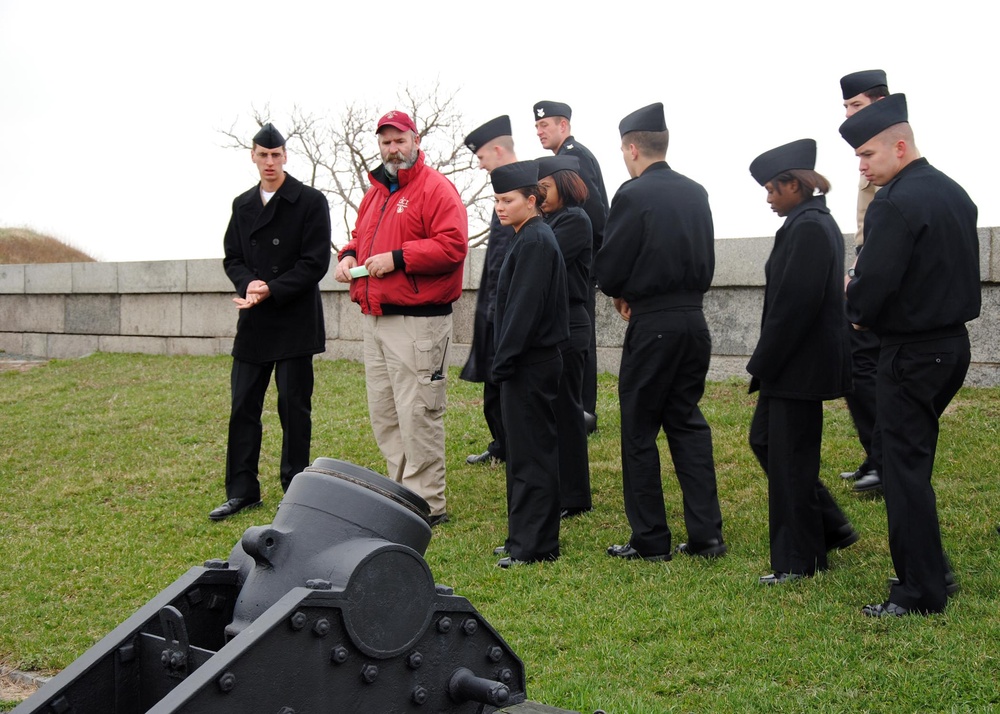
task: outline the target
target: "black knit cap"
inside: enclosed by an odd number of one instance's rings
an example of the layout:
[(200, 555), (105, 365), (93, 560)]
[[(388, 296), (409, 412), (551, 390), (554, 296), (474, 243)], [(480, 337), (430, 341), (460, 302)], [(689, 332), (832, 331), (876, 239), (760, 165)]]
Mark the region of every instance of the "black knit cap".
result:
[(750, 166), (750, 172), (754, 179), (762, 186), (775, 177), (785, 171), (796, 169), (814, 170), (815, 166), (817, 147), (815, 140), (806, 138), (794, 141), (772, 149), (763, 153), (753, 160)]
[(284, 147), (286, 140), (276, 128), (270, 123), (266, 123), (261, 128), (253, 138), (253, 143), (264, 148), (273, 149)]
[(465, 138), (463, 143), (474, 153), (487, 143), (499, 137), (512, 135), (511, 122), (508, 115), (503, 115), (490, 120), (472, 131)]
[(561, 170), (570, 170), (579, 173), (580, 169), (580, 161), (577, 156), (567, 155), (552, 155), (554, 156), (543, 157), (537, 160), (538, 166), (538, 178), (539, 180)]
[(627, 133), (635, 131), (662, 132), (667, 130), (664, 113), (663, 103), (658, 102), (643, 107), (634, 111), (623, 118), (619, 124), (620, 137), (624, 137)]
[(495, 194), (506, 193), (522, 187), (528, 187), (536, 185), (538, 180), (538, 161), (531, 160), (517, 162), (497, 167), (491, 172), (490, 178)]
[(533, 106), (534, 121), (550, 117), (561, 116), (570, 121), (572, 111), (569, 105), (564, 103), (546, 100), (542, 100)]
[(878, 69), (855, 72), (844, 76), (840, 81), (844, 101), (850, 99), (875, 87), (888, 85), (886, 74), (883, 70)]
[(839, 130), (842, 136), (853, 148), (857, 149), (875, 136), (891, 126), (908, 122), (908, 115), (905, 94), (899, 93), (890, 95), (869, 105), (857, 112), (840, 125)]

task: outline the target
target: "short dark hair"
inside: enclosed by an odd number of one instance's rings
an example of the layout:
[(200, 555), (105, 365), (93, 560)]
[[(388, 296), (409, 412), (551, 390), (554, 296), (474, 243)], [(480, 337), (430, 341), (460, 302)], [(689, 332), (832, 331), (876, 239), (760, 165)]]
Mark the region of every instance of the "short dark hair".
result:
[(665, 130), (660, 132), (646, 131), (635, 131), (626, 133), (622, 138), (623, 145), (631, 144), (635, 145), (641, 154), (648, 157), (658, 157), (665, 156), (668, 148), (669, 140), (669, 130)]
[(782, 172), (768, 181), (774, 185), (781, 184), (788, 184), (794, 181), (798, 181), (799, 192), (805, 196), (811, 196), (817, 193), (825, 196), (831, 189), (830, 182), (823, 176), (814, 170), (798, 169), (793, 169)]
[(863, 92), (863, 95), (869, 98), (873, 102), (890, 95), (890, 93), (887, 85), (878, 85)]
[[(589, 195), (586, 184), (576, 172), (568, 169), (562, 169), (550, 174), (563, 206), (567, 207), (576, 206), (583, 206)], [(540, 188), (543, 200), (545, 197), (545, 190)]]

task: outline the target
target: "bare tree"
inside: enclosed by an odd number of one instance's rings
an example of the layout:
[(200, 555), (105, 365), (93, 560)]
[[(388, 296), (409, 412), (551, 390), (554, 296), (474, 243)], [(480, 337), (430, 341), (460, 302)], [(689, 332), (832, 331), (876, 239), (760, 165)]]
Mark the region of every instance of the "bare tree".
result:
[[(340, 232), (334, 228), (334, 244), (340, 248), (348, 241), (356, 220), (358, 206), (369, 185), (368, 174), (381, 163), (375, 131), (376, 121), (388, 108), (353, 102), (347, 104), (337, 117), (318, 116), (296, 104), (287, 115), (275, 117), (267, 104), (261, 109), (251, 107), (249, 118), (259, 127), (270, 121), (275, 123), (284, 134), (289, 152), (306, 165), (309, 175), (299, 178), (327, 195), (332, 211), (340, 217)], [(487, 239), (491, 208), (485, 174), (477, 170), (475, 156), (464, 147), (462, 140), (468, 128), (455, 102), (457, 92), (447, 92), (437, 82), (423, 92), (406, 86), (398, 94), (396, 107), (410, 114), (418, 128), (427, 163), (447, 176), (456, 186), (469, 213), (471, 246), (482, 245)], [(253, 131), (245, 131), (246, 120), (237, 119), (228, 130), (219, 131), (227, 138), (226, 148), (250, 149)]]

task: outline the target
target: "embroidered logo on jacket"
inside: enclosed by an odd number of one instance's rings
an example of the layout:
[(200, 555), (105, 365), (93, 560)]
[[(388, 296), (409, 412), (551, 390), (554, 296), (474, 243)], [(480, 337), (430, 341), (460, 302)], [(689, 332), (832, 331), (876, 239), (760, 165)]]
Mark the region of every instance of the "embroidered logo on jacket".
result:
[(408, 199), (404, 197), (405, 198), (400, 198), (397, 204), (397, 213), (402, 213), (408, 206)]

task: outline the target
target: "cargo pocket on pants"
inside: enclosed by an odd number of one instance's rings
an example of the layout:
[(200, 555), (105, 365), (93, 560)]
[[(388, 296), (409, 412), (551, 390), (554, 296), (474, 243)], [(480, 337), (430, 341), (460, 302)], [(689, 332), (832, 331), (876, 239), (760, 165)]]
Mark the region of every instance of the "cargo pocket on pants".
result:
[(443, 371), (439, 372), (441, 365), (434, 353), (434, 342), (430, 340), (418, 340), (414, 342), (415, 352), (415, 363), (417, 370), (419, 383), (420, 401), (425, 410), (430, 413), (443, 411), (446, 406), (446, 390), (447, 380), (446, 375)]

